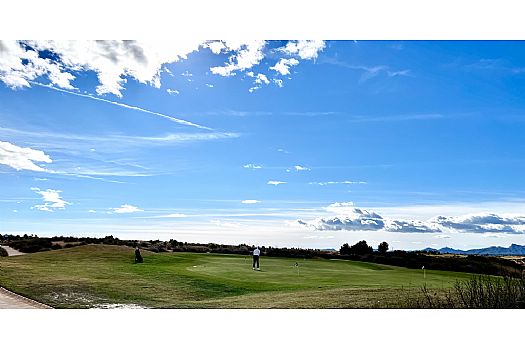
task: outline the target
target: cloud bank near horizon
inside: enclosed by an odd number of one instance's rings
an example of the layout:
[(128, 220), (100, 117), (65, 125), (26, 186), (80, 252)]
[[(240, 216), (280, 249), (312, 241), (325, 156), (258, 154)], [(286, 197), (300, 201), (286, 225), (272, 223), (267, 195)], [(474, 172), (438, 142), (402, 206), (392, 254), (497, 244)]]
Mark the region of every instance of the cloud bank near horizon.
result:
[(426, 221), (386, 218), (376, 212), (355, 207), (351, 201), (341, 203), (334, 203), (325, 208), (326, 212), (335, 213), (337, 216), (325, 217), (320, 217), (307, 221), (299, 219), (297, 223), (302, 226), (318, 231), (382, 231), (402, 233), (434, 233), (449, 232), (478, 233), (525, 234), (525, 216), (500, 215), (493, 213), (486, 213), (470, 214), (459, 216), (438, 216)]

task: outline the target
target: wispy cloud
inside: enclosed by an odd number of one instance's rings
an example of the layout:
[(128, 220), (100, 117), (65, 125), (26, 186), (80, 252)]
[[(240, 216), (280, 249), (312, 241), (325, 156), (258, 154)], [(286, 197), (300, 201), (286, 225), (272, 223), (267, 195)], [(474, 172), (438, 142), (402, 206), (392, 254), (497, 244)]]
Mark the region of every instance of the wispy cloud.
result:
[(36, 162), (45, 163), (52, 163), (52, 159), (42, 151), (29, 148), (23, 148), (7, 142), (0, 141), (0, 164), (8, 166), (18, 171), (21, 170), (27, 170), (41, 172), (48, 172), (48, 170), (34, 163)]
[(188, 217), (188, 215), (180, 213), (173, 213), (169, 214), (156, 216), (156, 218), (184, 218)]
[(143, 108), (109, 100), (94, 96), (80, 93), (59, 88), (49, 85), (42, 84), (37, 82), (31, 82), (31, 84), (68, 94), (110, 104), (120, 107), (161, 117), (172, 122), (187, 126), (195, 127), (200, 129), (211, 130), (211, 128), (197, 124), (178, 118), (164, 114), (148, 110)]
[(310, 185), (316, 185), (325, 186), (329, 185), (346, 184), (367, 184), (367, 182), (363, 181), (329, 181), (325, 182), (309, 182)]
[(411, 76), (411, 71), (408, 69), (395, 70), (386, 65), (377, 65), (371, 66), (355, 64), (351, 64), (340, 60), (336, 57), (323, 57), (319, 63), (330, 64), (335, 65), (354, 70), (362, 71), (359, 81), (361, 83), (383, 74), (385, 76), (390, 77), (407, 76)]
[[(20, 130), (0, 127), (0, 138), (12, 139), (19, 143), (43, 149), (46, 153), (32, 148), (23, 148), (6, 142), (0, 144), (0, 164), (6, 164), (15, 169), (45, 172), (57, 175), (72, 176), (90, 178), (97, 180), (114, 182), (114, 180), (101, 179), (100, 176), (146, 176), (158, 173), (154, 168), (142, 166), (135, 161), (129, 160), (118, 161), (125, 153), (134, 158), (135, 152), (139, 149), (170, 146), (185, 143), (232, 139), (240, 137), (239, 133), (217, 132), (173, 133), (151, 136), (135, 136), (118, 134), (96, 135), (83, 135), (42, 130)], [(49, 170), (41, 166), (38, 162), (50, 163), (52, 159), (48, 153), (59, 159), (53, 162), (53, 170)]]
[(505, 74), (525, 74), (525, 66), (516, 66), (509, 62), (508, 60), (500, 58), (482, 58), (472, 63), (462, 66), (467, 70), (474, 70), (499, 72)]
[(88, 134), (82, 135), (70, 133), (64, 133), (41, 130), (37, 130), (31, 131), (0, 127), (0, 135), (4, 137), (21, 137), (28, 143), (41, 145), (47, 149), (51, 149), (56, 151), (65, 150), (87, 151), (101, 153), (109, 148), (113, 150), (123, 148), (127, 149), (131, 147), (141, 147), (146, 145), (153, 146), (167, 145), (186, 142), (208, 141), (224, 139), (237, 138), (242, 135), (238, 133), (226, 132), (199, 132), (169, 133), (162, 135), (148, 136), (144, 136), (116, 134), (90, 135)]
[(262, 202), (258, 200), (248, 199), (250, 200), (242, 200), (241, 203), (244, 204), (256, 204)]

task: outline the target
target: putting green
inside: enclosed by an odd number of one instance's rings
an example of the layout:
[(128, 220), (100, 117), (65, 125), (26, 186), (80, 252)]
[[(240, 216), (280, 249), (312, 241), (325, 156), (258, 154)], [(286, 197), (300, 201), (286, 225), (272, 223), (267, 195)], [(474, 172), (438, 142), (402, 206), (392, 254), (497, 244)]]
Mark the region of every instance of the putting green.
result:
[(154, 253), (143, 251), (144, 264), (133, 264), (133, 249), (128, 247), (97, 245), (86, 245), (72, 248), (5, 258), (0, 258), (0, 285), (23, 295), (52, 306), (65, 308), (104, 307), (119, 304), (134, 306), (172, 308), (289, 308), (391, 307), (402, 306), (402, 299), (410, 291), (415, 293), (425, 282), (429, 288), (449, 288), (455, 281), (469, 278), (470, 274), (441, 271), (427, 271), (425, 280), (421, 270), (417, 270), (362, 262), (316, 259), (302, 259), (261, 257), (261, 271), (252, 271), (251, 257), (236, 255), (181, 253)]

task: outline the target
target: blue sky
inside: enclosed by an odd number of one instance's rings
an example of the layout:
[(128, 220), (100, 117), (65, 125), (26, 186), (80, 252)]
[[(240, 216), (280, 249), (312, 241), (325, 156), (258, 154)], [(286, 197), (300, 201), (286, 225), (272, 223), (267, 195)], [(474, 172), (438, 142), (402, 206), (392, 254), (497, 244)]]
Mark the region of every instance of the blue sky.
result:
[(98, 235), (114, 234), (122, 238), (169, 239), (196, 242), (250, 243), (281, 246), (334, 247), (364, 239), (375, 245), (386, 239), (394, 248), (411, 249), (448, 246), (466, 248), (525, 243), (524, 120), (525, 50), (521, 42), (284, 41), (155, 43), (78, 41), (74, 42), (3, 42), (0, 46), (0, 232), (7, 233)]

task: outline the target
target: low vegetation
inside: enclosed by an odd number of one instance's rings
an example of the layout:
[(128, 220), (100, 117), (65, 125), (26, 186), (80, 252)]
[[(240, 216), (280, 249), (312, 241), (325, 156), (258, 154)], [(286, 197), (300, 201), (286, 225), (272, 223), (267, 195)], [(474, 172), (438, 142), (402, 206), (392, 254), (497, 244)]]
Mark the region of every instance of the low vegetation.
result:
[(433, 290), (425, 285), (420, 289), (419, 293), (407, 292), (405, 301), (406, 307), (413, 308), (469, 308), (484, 309), (525, 308), (525, 278), (506, 276), (500, 278), (484, 275), (474, 275), (468, 280), (460, 281), (456, 281), (452, 288), (445, 290)]
[(0, 247), (0, 257), (7, 257), (8, 255), (7, 251), (4, 248)]

